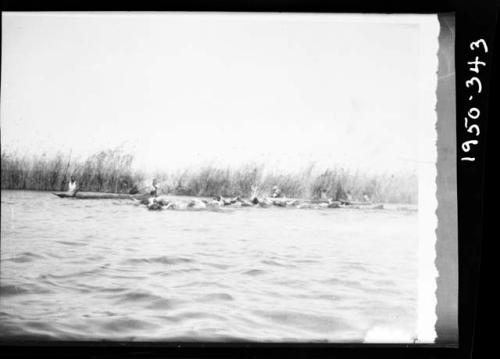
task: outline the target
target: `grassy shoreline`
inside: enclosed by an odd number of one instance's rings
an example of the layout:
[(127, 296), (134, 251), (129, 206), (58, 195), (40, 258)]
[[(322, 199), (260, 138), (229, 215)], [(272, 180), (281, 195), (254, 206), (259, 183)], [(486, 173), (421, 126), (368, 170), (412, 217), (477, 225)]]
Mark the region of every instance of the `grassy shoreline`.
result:
[[(344, 197), (349, 190), (354, 200), (363, 198), (366, 194), (373, 202), (416, 204), (418, 196), (418, 180), (416, 174), (381, 174), (371, 175), (336, 167), (320, 170), (316, 169), (314, 163), (309, 163), (299, 170), (284, 172), (274, 171), (264, 164), (243, 164), (236, 168), (222, 168), (211, 165), (175, 171), (165, 171), (154, 174), (160, 184), (161, 194), (203, 197), (223, 196), (228, 197), (239, 196), (248, 198), (254, 195), (265, 196), (270, 194), (273, 186), (278, 186), (285, 196), (294, 198), (315, 199), (325, 197), (337, 200)], [(128, 191), (134, 184), (145, 191), (152, 178), (144, 173), (133, 168), (133, 156), (120, 150), (116, 149), (97, 152), (85, 159), (74, 158), (71, 154), (58, 154), (51, 157), (44, 155), (24, 156), (2, 150), (1, 157), (1, 189), (56, 191), (66, 191), (70, 176), (75, 176), (82, 191), (119, 193)]]

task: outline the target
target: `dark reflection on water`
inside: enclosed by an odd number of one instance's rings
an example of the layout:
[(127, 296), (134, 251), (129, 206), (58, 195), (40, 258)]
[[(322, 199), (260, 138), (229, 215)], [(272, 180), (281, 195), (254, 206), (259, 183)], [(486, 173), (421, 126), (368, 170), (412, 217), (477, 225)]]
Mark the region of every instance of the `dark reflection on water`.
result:
[(59, 199), (49, 193), (2, 191), (1, 243), (0, 332), (3, 338), (18, 338), (72, 340), (101, 339), (121, 340), (218, 341), (224, 340), (253, 341), (362, 341), (372, 328), (398, 329), (410, 340), (416, 331), (417, 261), (417, 214), (382, 210), (301, 210), (270, 208), (245, 208), (228, 211), (173, 211), (151, 212), (128, 201), (92, 201)]

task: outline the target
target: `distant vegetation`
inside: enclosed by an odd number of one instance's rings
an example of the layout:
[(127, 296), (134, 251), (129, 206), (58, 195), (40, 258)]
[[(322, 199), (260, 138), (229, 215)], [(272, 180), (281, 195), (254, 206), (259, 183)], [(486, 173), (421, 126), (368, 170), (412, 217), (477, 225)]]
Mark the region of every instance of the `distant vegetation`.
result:
[[(236, 168), (221, 168), (210, 166), (180, 171), (157, 173), (155, 177), (160, 181), (162, 193), (178, 195), (207, 196), (223, 195), (228, 197), (235, 196), (250, 197), (253, 193), (260, 195), (269, 194), (273, 186), (278, 186), (287, 197), (304, 198), (316, 198), (325, 197), (339, 199), (349, 190), (354, 199), (360, 199), (366, 194), (373, 202), (398, 203), (417, 203), (418, 183), (416, 174), (400, 175), (381, 174), (375, 175), (368, 175), (339, 168), (333, 168), (318, 172), (313, 163), (298, 171), (275, 173), (262, 164), (247, 164)], [(1, 189), (41, 190), (62, 191), (66, 190), (70, 176), (75, 176), (83, 191), (114, 192), (124, 192), (129, 190), (134, 183), (141, 188), (147, 178), (144, 173), (133, 169), (133, 156), (120, 150), (109, 150), (99, 152), (84, 160), (71, 158), (71, 154), (59, 154), (49, 158), (45, 155), (25, 156), (1, 151)]]
[(142, 176), (132, 170), (133, 156), (118, 150), (108, 150), (96, 153), (85, 160), (80, 160), (72, 158), (71, 154), (67, 155), (59, 154), (49, 158), (45, 155), (23, 156), (2, 151), (1, 156), (1, 189), (45, 190), (66, 191), (70, 176), (75, 176), (83, 191), (117, 192), (125, 189), (127, 185), (142, 180)]

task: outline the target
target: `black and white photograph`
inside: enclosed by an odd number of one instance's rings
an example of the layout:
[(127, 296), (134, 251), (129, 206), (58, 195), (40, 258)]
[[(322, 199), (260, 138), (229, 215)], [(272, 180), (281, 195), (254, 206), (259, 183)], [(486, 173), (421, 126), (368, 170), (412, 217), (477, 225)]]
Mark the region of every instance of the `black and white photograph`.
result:
[[(165, 12), (3, 12), (1, 78), (1, 179), (0, 334), (1, 338), (53, 341), (345, 343), (433, 344), (436, 340), (438, 264), (448, 268), (449, 275), (441, 277), (446, 286), (445, 326), (452, 343), (458, 339), (457, 172), (454, 41), (455, 21), (454, 14), (401, 14)], [(441, 264), (435, 250), (438, 238), (443, 238), (447, 258)]]

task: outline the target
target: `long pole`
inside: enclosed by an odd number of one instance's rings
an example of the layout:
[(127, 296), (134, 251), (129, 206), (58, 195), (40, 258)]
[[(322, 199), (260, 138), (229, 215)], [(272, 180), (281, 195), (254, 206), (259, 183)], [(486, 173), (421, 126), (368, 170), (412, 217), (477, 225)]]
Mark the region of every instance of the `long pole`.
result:
[(70, 152), (67, 165), (66, 168), (63, 178), (63, 181), (67, 180), (66, 179), (67, 174), (70, 164), (72, 152), (72, 150), (70, 150)]

